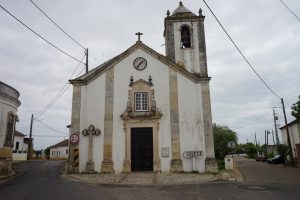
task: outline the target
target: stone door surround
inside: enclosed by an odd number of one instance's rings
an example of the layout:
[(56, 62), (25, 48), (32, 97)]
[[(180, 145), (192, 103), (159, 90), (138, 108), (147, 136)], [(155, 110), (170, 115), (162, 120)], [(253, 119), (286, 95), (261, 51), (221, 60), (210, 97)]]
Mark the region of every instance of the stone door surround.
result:
[(123, 127), (125, 134), (125, 158), (123, 162), (123, 172), (131, 172), (131, 129), (134, 128), (152, 128), (153, 132), (153, 171), (155, 172), (159, 172), (161, 168), (160, 166), (159, 149), (159, 140), (158, 136), (159, 130), (159, 124), (158, 120), (145, 120), (131, 119), (133, 120), (128, 120), (124, 121)]

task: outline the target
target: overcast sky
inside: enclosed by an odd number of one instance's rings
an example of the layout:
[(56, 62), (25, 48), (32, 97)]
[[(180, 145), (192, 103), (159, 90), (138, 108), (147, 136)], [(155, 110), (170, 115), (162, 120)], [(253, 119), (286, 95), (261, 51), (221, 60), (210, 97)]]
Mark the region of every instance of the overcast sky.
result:
[[(291, 105), (296, 102), (300, 93), (300, 21), (285, 8), (279, 0), (206, 0), (221, 22), (257, 71), (276, 93), (285, 100), (288, 121), (292, 121), (290, 110)], [(84, 0), (32, 0), (39, 6), (57, 23), (83, 46), (89, 48), (89, 59), (90, 69), (121, 53), (135, 43), (137, 39), (135, 33), (139, 31), (144, 33), (141, 40), (147, 45), (160, 53), (164, 54), (164, 39), (163, 35), (164, 19), (167, 10), (174, 11), (178, 6), (179, 1), (169, 0)], [(263, 85), (230, 42), (205, 5), (202, 0), (184, 0), (183, 4), (197, 15), (200, 7), (205, 17), (206, 40), (208, 60), (208, 70), (211, 77), (210, 87), (212, 103), (213, 121), (218, 124), (227, 126), (238, 134), (239, 142), (254, 141), (254, 133), (262, 144), (264, 140), (264, 129), (274, 130), (273, 116), (271, 107), (280, 106), (280, 100)], [(28, 30), (6, 13), (0, 8), (0, 80), (16, 88), (20, 93), (21, 106), (18, 111), (20, 121), (17, 125), (17, 130), (29, 136), (30, 119), (31, 114), (37, 113), (45, 107), (59, 92), (70, 78), (78, 63), (55, 49)], [(84, 56), (84, 50), (67, 37), (27, 0), (0, 0), (0, 4), (34, 30), (54, 44), (79, 60)], [(52, 107), (39, 117), (40, 122), (35, 121), (33, 127), (34, 143), (35, 149), (45, 148), (62, 140), (69, 135), (66, 127), (71, 121), (72, 85), (66, 91)], [(290, 0), (283, 0), (299, 17), (300, 13), (300, 1)], [(283, 117), (282, 110), (277, 108), (281, 126), (283, 124)], [(81, 64), (72, 77), (76, 77), (85, 66)], [(58, 130), (59, 132), (47, 128), (45, 124)]]

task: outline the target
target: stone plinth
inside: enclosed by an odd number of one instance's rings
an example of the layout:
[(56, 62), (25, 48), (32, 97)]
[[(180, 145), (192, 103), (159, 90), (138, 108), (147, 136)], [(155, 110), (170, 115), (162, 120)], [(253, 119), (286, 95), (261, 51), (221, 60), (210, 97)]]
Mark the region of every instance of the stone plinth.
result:
[(182, 160), (180, 159), (172, 159), (171, 162), (171, 172), (181, 172), (183, 171), (183, 167)]
[(90, 160), (91, 161), (86, 162), (86, 171), (85, 169), (86, 173), (94, 173), (95, 172), (94, 167), (94, 162)]
[(100, 170), (104, 173), (110, 173), (114, 172), (113, 165), (113, 161), (111, 160), (103, 160), (102, 165), (102, 170)]
[(218, 168), (217, 161), (215, 158), (206, 158), (205, 161), (205, 172), (217, 173), (218, 172)]
[(130, 172), (131, 172), (131, 164), (130, 160), (124, 160), (123, 163), (123, 172), (127, 173)]

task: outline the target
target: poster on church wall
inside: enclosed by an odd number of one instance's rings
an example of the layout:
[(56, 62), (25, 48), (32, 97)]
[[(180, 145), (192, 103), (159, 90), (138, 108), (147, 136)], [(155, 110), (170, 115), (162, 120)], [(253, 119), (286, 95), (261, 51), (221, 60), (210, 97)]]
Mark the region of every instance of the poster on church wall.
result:
[(161, 156), (164, 157), (170, 157), (170, 148), (168, 147), (161, 147)]

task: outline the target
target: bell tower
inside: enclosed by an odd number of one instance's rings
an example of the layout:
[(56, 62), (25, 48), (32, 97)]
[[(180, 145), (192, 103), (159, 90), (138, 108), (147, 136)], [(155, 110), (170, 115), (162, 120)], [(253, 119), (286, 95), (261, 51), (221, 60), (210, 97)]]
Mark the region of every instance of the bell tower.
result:
[[(164, 33), (166, 48), (166, 54), (167, 58), (194, 75), (202, 81), (196, 84), (200, 84), (201, 90), (200, 96), (202, 100), (202, 106), (201, 104), (203, 123), (203, 133), (204, 137), (205, 167), (205, 172), (218, 172), (217, 163), (215, 158), (212, 119), (210, 93), (209, 84), (210, 78), (207, 71), (207, 63), (205, 39), (204, 24), (204, 16), (202, 15), (202, 11), (200, 8), (198, 16), (193, 13), (189, 10), (179, 1), (179, 5), (171, 15), (168, 10), (164, 22), (164, 26), (165, 28)], [(180, 171), (182, 164), (179, 155), (174, 153), (174, 157), (172, 153), (171, 170), (176, 169), (172, 171)], [(176, 130), (172, 132), (174, 136), (172, 142), (175, 141), (172, 147), (172, 152), (179, 152), (180, 143), (178, 134), (176, 135)], [(176, 73), (170, 75), (170, 85), (177, 85), (177, 78)], [(170, 97), (176, 99), (178, 94), (173, 92), (174, 93), (170, 93)], [(176, 117), (176, 112), (171, 109), (170, 113), (174, 112)], [(171, 123), (176, 120), (171, 119)], [(172, 95), (175, 94), (175, 98)]]
[(179, 1), (179, 7), (170, 15), (170, 11), (167, 11), (167, 16), (164, 21), (165, 28), (164, 33), (166, 48), (166, 56), (171, 60), (184, 68), (188, 71), (192, 73), (196, 73), (202, 75), (203, 77), (207, 76), (207, 70), (206, 47), (205, 43), (204, 22), (204, 18), (206, 18), (202, 15), (202, 11), (200, 8), (198, 16), (193, 13), (189, 10)]

